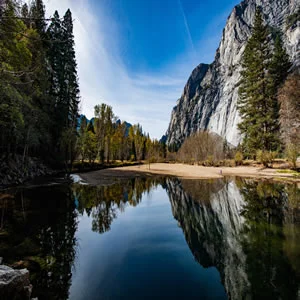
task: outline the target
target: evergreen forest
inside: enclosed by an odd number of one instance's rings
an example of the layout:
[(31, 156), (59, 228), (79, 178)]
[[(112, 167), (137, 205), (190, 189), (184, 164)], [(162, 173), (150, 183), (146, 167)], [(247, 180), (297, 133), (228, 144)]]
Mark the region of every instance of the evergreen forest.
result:
[(59, 164), (72, 159), (74, 152), (78, 112), (80, 97), (75, 50), (72, 13), (69, 9), (62, 18), (56, 11), (51, 19), (45, 19), (45, 8), (42, 0), (32, 1), (30, 5), (25, 4), (21, 5), (15, 0), (3, 1), (0, 7), (0, 96), (1, 100), (0, 107), (0, 129), (1, 137), (0, 142), (1, 158), (7, 160), (18, 155), (22, 157), (22, 161), (25, 167), (28, 157), (37, 157), (50, 164)]

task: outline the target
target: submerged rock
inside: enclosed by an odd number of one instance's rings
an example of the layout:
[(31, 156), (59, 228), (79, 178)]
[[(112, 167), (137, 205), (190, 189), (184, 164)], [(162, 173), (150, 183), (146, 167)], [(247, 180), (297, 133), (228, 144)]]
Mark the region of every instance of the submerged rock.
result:
[(31, 294), (32, 290), (32, 286), (29, 280), (29, 271), (26, 269), (16, 270), (4, 265), (0, 265), (0, 299), (18, 300), (21, 299), (30, 299)]

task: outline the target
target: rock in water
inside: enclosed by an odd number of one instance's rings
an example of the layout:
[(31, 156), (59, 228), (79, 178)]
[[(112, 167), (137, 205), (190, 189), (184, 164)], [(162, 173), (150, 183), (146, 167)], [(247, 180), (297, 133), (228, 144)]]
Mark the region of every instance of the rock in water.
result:
[(32, 291), (32, 287), (29, 280), (29, 272), (27, 269), (15, 270), (9, 267), (4, 265), (0, 265), (0, 299), (18, 300), (25, 299), (30, 299), (31, 291)]
[(300, 4), (300, 0), (245, 0), (235, 7), (228, 18), (219, 47), (216, 52), (215, 59), (211, 65), (201, 64), (194, 69), (185, 87), (181, 97), (172, 111), (170, 124), (166, 134), (167, 136), (167, 144), (174, 144), (179, 145), (183, 142), (185, 138), (200, 129), (207, 129), (216, 133), (227, 139), (227, 141), (235, 146), (238, 145), (241, 139), (237, 126), (240, 121), (240, 117), (237, 110), (238, 90), (238, 83), (240, 79), (241, 63), (241, 59), (247, 42), (251, 34), (251, 27), (253, 26), (256, 8), (261, 7), (265, 21), (274, 28), (278, 28), (282, 31), (284, 44), (293, 64), (293, 68), (298, 68), (300, 64), (299, 52), (300, 48), (300, 22), (295, 18), (293, 24), (287, 22), (288, 17), (299, 12)]

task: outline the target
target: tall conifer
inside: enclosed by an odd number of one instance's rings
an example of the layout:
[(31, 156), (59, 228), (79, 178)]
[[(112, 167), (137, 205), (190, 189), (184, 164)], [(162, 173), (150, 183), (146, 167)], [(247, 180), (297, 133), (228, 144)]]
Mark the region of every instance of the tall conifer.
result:
[(62, 26), (62, 36), (64, 44), (64, 64), (63, 75), (64, 79), (62, 83), (62, 96), (65, 98), (64, 101), (68, 108), (68, 113), (66, 126), (76, 128), (77, 124), (78, 113), (79, 93), (79, 89), (77, 71), (77, 67), (75, 51), (75, 45), (73, 31), (73, 23), (71, 11), (68, 9), (63, 19)]
[(45, 37), (45, 34), (47, 25), (45, 19), (45, 7), (43, 3), (43, 0), (34, 0), (31, 5), (30, 14), (32, 18), (32, 24), (34, 24), (34, 27), (37, 31), (41, 37)]
[(278, 133), (279, 129), (278, 116), (274, 107), (274, 99), (270, 93), (271, 78), (269, 71), (271, 55), (269, 31), (266, 25), (264, 25), (261, 11), (258, 9), (256, 13), (252, 35), (246, 46), (242, 61), (243, 71), (241, 72), (242, 78), (239, 90), (240, 97), (238, 107), (242, 120), (238, 127), (243, 135), (244, 133), (244, 145), (247, 152), (252, 153), (256, 150), (275, 150), (278, 146)]
[(288, 70), (290, 69), (291, 65), (288, 54), (287, 54), (282, 41), (281, 35), (278, 33), (276, 36), (274, 44), (274, 49), (273, 54), (270, 65), (270, 73), (272, 81), (272, 85), (274, 89), (273, 92), (277, 94), (277, 92), (280, 86), (284, 81), (286, 78), (288, 74)]

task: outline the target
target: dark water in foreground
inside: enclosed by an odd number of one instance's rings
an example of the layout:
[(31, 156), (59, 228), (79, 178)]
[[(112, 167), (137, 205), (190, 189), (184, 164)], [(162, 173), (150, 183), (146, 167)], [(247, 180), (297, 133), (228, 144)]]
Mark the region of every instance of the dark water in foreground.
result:
[(184, 180), (164, 178), (150, 179), (138, 178), (107, 187), (94, 187), (78, 184), (53, 186), (14, 190), (0, 194), (0, 254), (6, 264), (30, 269), (34, 296), (40, 299), (238, 299), (300, 299), (300, 187), (295, 184), (282, 184), (242, 179), (206, 180)]

